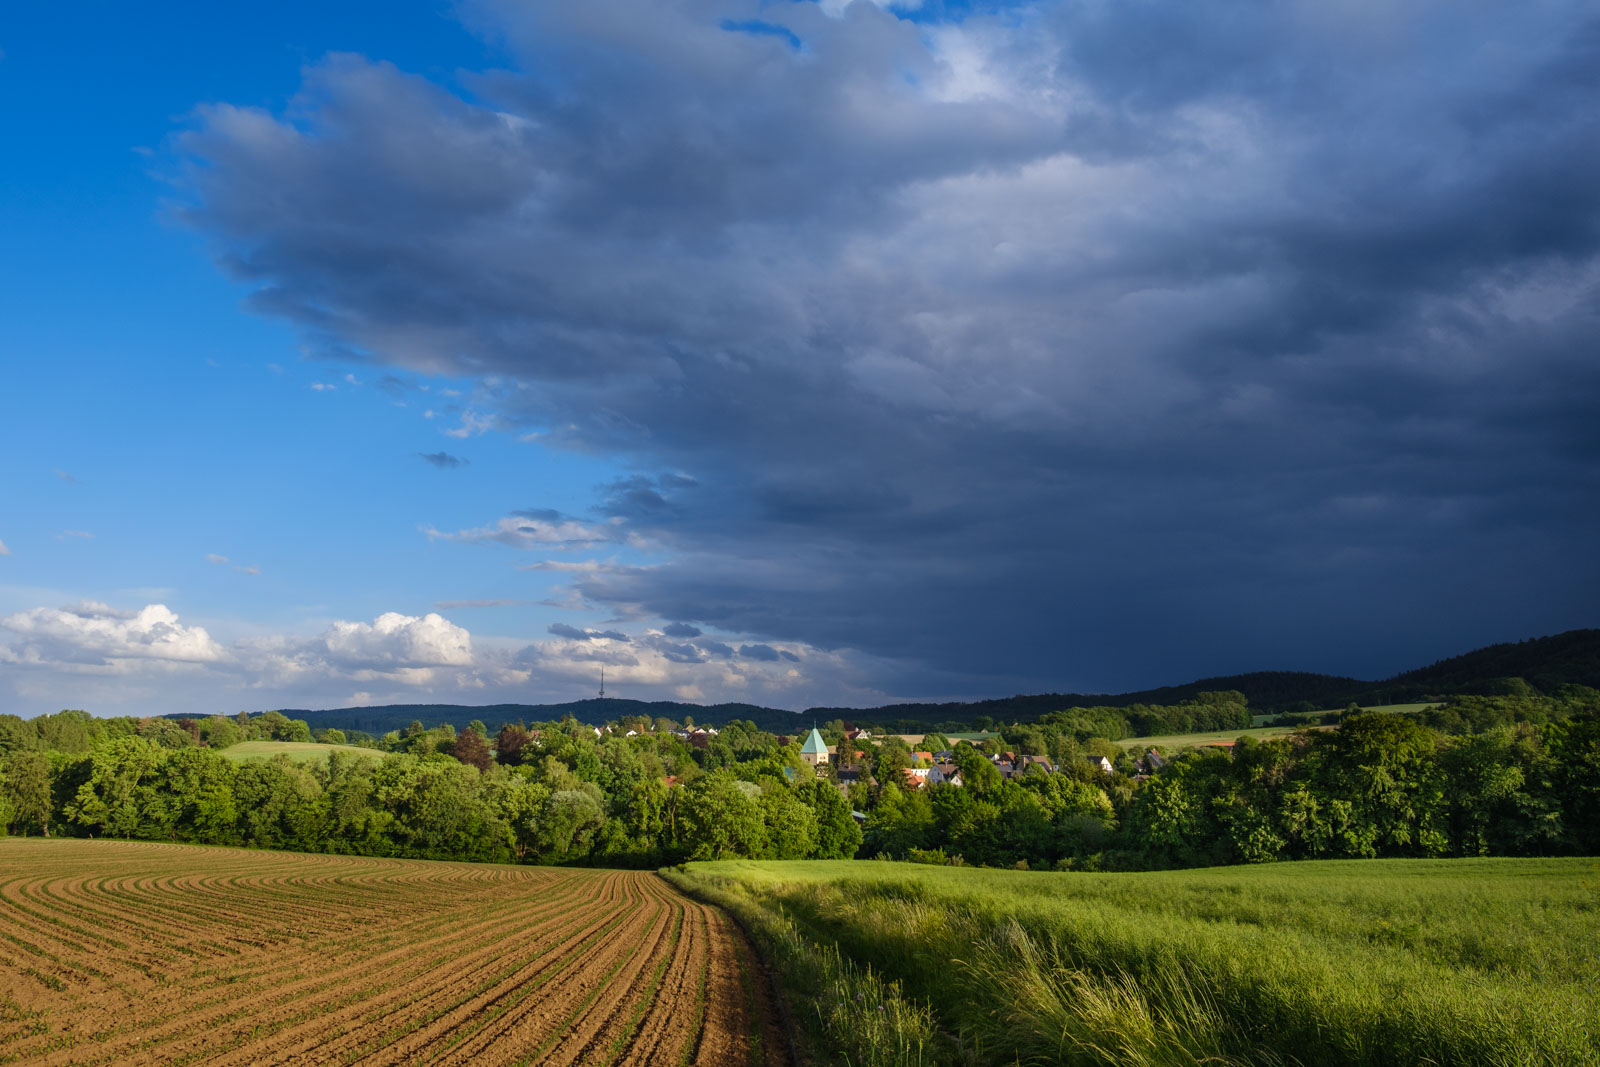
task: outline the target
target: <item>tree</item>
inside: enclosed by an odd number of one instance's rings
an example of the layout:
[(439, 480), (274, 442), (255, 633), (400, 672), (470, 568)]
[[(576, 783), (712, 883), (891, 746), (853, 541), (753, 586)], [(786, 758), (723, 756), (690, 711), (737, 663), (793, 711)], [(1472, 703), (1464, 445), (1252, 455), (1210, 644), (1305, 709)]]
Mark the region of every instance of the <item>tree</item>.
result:
[(862, 830), (855, 820), (850, 803), (832, 782), (821, 779), (809, 783), (810, 795), (809, 801), (815, 814), (816, 834), (815, 859), (846, 859), (854, 857), (860, 848), (863, 838)]
[(0, 794), (9, 810), (7, 821), (17, 832), (49, 835), (54, 807), (52, 797), (52, 766), (50, 757), (42, 752), (19, 750), (0, 760)]
[(542, 810), (537, 833), (537, 844), (541, 859), (552, 864), (580, 858), (586, 854), (595, 835), (606, 820), (600, 804), (590, 792), (582, 789), (552, 791)]
[(512, 857), (517, 862), (529, 862), (536, 854), (539, 844), (539, 834), (545, 807), (551, 794), (547, 788), (513, 774), (507, 774), (501, 779), (491, 779), (491, 795), (508, 830)]
[(201, 738), (209, 747), (215, 750), (225, 749), (239, 742), (242, 738), (241, 730), (235, 722), (222, 716), (212, 716), (201, 722), (200, 727)]
[(930, 836), (935, 826), (932, 805), (925, 789), (905, 791), (891, 781), (883, 785), (877, 804), (869, 815), (865, 831), (865, 839), (869, 853), (902, 856), (910, 849), (928, 847), (931, 843)]
[(271, 760), (249, 760), (239, 767), (234, 779), (234, 794), (237, 813), (237, 833), (244, 843), (267, 848), (292, 849), (314, 849), (322, 838), (318, 804), (321, 791), (317, 782), (304, 768), (281, 756)]
[(173, 823), (177, 836), (185, 840), (213, 843), (233, 843), (236, 839), (235, 826), (237, 814), (233, 784), (236, 773), (235, 763), (210, 749), (191, 748), (175, 752), (165, 760), (163, 787), (170, 797), (173, 808)]
[(759, 799), (765, 831), (765, 845), (762, 855), (770, 859), (803, 859), (813, 855), (817, 842), (817, 821), (813, 809), (798, 798), (788, 786), (777, 786), (762, 793)]
[(1600, 715), (1590, 713), (1564, 722), (1551, 724), (1545, 731), (1553, 767), (1553, 789), (1562, 811), (1562, 818), (1569, 846), (1578, 854), (1593, 855), (1600, 853)]
[(488, 770), (494, 762), (483, 734), (470, 728), (457, 737), (451, 746), (450, 754), (461, 763), (475, 767), (482, 772)]
[(10, 752), (36, 750), (42, 747), (39, 736), (32, 724), (13, 714), (0, 714), (0, 757)]
[(703, 775), (686, 787), (681, 813), (682, 839), (691, 859), (749, 858), (760, 855), (765, 845), (765, 823), (762, 812), (755, 800), (730, 774), (720, 771)]
[(1404, 716), (1378, 713), (1348, 715), (1339, 730), (1318, 736), (1320, 783), (1325, 791), (1350, 805), (1350, 819), (1345, 833), (1336, 841), (1336, 850), (1352, 856), (1401, 855), (1439, 855), (1445, 850), (1443, 777), (1435, 757), (1439, 735)]
[(501, 728), (497, 736), (495, 747), (495, 758), (499, 763), (513, 766), (522, 762), (522, 752), (529, 739), (528, 731), (519, 723), (508, 723)]
[(163, 749), (142, 738), (122, 738), (102, 746), (89, 757), (86, 778), (65, 808), (68, 820), (90, 831), (123, 838), (142, 836), (166, 837), (166, 814), (155, 784), (164, 758)]
[(998, 791), (1002, 780), (999, 772), (990, 760), (978, 749), (971, 745), (958, 745), (954, 752), (953, 759), (959, 770), (964, 788), (972, 790), (976, 795), (985, 795)]
[(80, 710), (64, 710), (52, 715), (43, 716), (33, 721), (44, 750), (76, 755), (89, 752), (99, 730), (95, 721), (87, 712)]
[(883, 741), (878, 747), (873, 768), (873, 775), (881, 785), (886, 786), (892, 783), (898, 784), (904, 781), (904, 771), (911, 766), (910, 749), (902, 739), (891, 736)]

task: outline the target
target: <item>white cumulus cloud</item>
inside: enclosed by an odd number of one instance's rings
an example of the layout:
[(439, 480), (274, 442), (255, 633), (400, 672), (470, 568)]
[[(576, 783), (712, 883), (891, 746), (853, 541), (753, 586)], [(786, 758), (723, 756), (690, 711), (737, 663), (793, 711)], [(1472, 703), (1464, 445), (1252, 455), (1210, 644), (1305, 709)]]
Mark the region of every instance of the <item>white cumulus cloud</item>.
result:
[(381, 615), (372, 623), (336, 621), (320, 639), (331, 661), (344, 665), (408, 667), (467, 667), (473, 663), (470, 633), (434, 612), (418, 617), (389, 612)]
[(0, 629), (16, 635), (6, 652), (13, 662), (116, 666), (139, 660), (187, 663), (215, 663), (226, 658), (226, 651), (201, 627), (183, 625), (176, 614), (163, 604), (151, 604), (132, 614), (117, 612), (102, 604), (89, 602), (65, 609), (37, 608), (0, 618)]

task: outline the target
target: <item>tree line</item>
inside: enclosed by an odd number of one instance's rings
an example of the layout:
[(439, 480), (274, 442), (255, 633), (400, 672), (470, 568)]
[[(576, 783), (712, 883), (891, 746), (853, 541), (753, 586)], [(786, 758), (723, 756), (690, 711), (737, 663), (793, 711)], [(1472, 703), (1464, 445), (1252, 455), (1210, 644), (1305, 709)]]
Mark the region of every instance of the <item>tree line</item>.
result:
[(322, 852), (479, 861), (653, 867), (699, 857), (844, 858), (856, 854), (862, 836), (844, 796), (799, 759), (798, 746), (735, 724), (721, 731), (716, 751), (695, 749), (669, 733), (595, 737), (591, 727), (575, 722), (504, 726), (493, 743), (477, 723), (458, 733), (450, 725), (425, 730), (420, 723), (385, 737), (368, 753), (333, 751), (323, 760), (301, 764), (283, 756), (234, 761), (224, 751), (244, 739), (301, 740), (305, 723), (269, 713), (243, 723), (220, 717), (198, 721), (95, 719), (78, 711), (28, 720), (0, 716), (0, 823), (14, 833), (135, 838)]
[[(194, 720), (99, 719), (74, 711), (28, 720), (0, 715), (0, 824), (13, 833), (123, 837), (360, 854), (506, 862), (651, 867), (704, 858), (886, 858), (933, 862), (1064, 869), (1135, 869), (1329, 857), (1593, 854), (1600, 852), (1600, 693), (1571, 686), (1559, 696), (1464, 697), (1405, 716), (1352, 710), (1335, 728), (1306, 729), (1282, 738), (1150, 756), (1114, 740), (1129, 725), (1091, 709), (1066, 709), (968, 745), (934, 733), (922, 738), (923, 752), (947, 751), (964, 784), (917, 785), (906, 772), (925, 759), (897, 736), (851, 740), (841, 720), (821, 727), (838, 756), (819, 773), (801, 759), (797, 742), (739, 721), (687, 741), (678, 722), (635, 718), (600, 731), (571, 719), (553, 723), (424, 727), (420, 722), (377, 738), (322, 731), (316, 740), (366, 746), (303, 764), (284, 757), (231, 760), (226, 750), (245, 740), (310, 740), (309, 726), (278, 714)], [(1236, 694), (1207, 694), (1181, 707), (1191, 723), (1240, 714)], [(1013, 762), (1006, 755), (1048, 757), (1054, 769)]]

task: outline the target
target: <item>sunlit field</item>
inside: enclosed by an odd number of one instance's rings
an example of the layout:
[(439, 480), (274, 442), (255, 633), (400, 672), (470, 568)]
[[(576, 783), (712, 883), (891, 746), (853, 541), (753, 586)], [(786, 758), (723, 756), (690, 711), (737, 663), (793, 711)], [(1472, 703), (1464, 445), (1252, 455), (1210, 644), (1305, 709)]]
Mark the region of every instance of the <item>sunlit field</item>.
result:
[(305, 742), (263, 741), (242, 741), (220, 750), (228, 758), (238, 761), (254, 758), (268, 758), (283, 755), (296, 762), (304, 763), (325, 762), (329, 754), (337, 752), (380, 760), (385, 753), (373, 749), (354, 746)]
[[(906, 1024), (873, 1063), (922, 1062), (1156, 1064), (1225, 1063), (1380, 1064), (1575, 1064), (1600, 1062), (1600, 861), (1589, 859), (1327, 861), (1154, 873), (1046, 873), (873, 863), (696, 863), (676, 879), (745, 909), (779, 917), (810, 944), (837, 948), (844, 972), (876, 975)], [(831, 1020), (835, 1030), (850, 1029), (849, 1011)]]

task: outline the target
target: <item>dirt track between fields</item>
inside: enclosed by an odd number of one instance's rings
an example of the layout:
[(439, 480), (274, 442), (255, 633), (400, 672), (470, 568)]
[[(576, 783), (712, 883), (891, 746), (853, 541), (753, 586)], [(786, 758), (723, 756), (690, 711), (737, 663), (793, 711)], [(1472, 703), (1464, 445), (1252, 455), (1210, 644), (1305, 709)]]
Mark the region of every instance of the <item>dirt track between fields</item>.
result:
[(46, 1065), (321, 1064), (783, 1065), (788, 1063), (763, 974), (740, 933), (720, 912), (684, 897), (654, 874), (323, 856), (115, 841), (0, 839), (0, 1062)]

